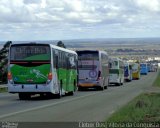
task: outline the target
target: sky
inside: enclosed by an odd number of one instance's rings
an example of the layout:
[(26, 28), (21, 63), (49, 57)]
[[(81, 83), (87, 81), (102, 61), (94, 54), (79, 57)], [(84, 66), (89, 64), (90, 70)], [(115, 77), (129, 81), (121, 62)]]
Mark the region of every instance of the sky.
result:
[(11, 41), (30, 40), (56, 40), (79, 39), (110, 38), (126, 38), (149, 37), (160, 37), (160, 0), (0, 0), (0, 41), (11, 40)]

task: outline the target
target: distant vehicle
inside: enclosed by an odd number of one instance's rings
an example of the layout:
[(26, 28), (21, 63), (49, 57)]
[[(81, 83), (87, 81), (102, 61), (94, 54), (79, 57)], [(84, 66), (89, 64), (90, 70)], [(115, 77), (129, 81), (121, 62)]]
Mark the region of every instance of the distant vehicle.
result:
[(125, 81), (130, 82), (128, 81), (132, 81), (132, 66), (127, 62), (125, 62), (124, 65), (124, 77)]
[(154, 72), (155, 72), (155, 67), (153, 63), (151, 63), (151, 70), (149, 71)]
[(109, 84), (123, 85), (124, 81), (124, 64), (123, 60), (122, 60), (118, 58), (112, 58), (110, 62), (109, 77)]
[(148, 74), (148, 70), (147, 63), (141, 63), (140, 66), (140, 72), (143, 76), (143, 74), (147, 75)]
[(31, 95), (37, 94), (51, 96), (54, 94), (58, 96), (58, 98), (59, 98), (67, 93), (71, 95), (73, 95), (73, 94), (77, 87), (77, 53), (73, 51), (62, 48), (49, 44), (29, 43), (25, 43), (27, 44), (12, 44), (9, 51), (8, 73), (8, 91), (11, 93), (18, 93), (20, 99), (27, 99), (31, 97)]
[(140, 79), (140, 64), (136, 63), (133, 63), (132, 66), (132, 79), (136, 80), (137, 78), (137, 80)]
[(152, 63), (151, 66), (151, 72), (157, 72), (158, 68), (158, 64), (154, 63)]
[(151, 64), (149, 63), (147, 63), (148, 72), (151, 72)]
[(78, 79), (79, 77), (78, 84), (78, 90), (82, 90), (84, 88), (94, 88), (98, 89), (103, 90), (103, 89), (108, 87), (109, 72), (108, 63), (108, 57), (107, 53), (103, 51), (93, 50), (84, 50), (80, 51), (77, 51), (78, 57), (78, 73), (79, 71)]

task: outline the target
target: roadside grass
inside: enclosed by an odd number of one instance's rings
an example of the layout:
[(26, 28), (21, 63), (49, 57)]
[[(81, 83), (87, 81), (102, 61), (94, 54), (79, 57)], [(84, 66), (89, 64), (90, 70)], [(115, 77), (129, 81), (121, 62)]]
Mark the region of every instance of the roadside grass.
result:
[(0, 88), (0, 93), (7, 92), (9, 90), (6, 88)]
[(113, 114), (110, 118), (105, 121), (106, 123), (123, 122), (151, 122), (160, 121), (160, 93), (145, 93), (140, 95), (130, 102), (125, 106), (123, 107), (115, 113), (113, 113)]
[(156, 79), (153, 84), (153, 86), (155, 86), (160, 87), (160, 71), (158, 69), (158, 74)]

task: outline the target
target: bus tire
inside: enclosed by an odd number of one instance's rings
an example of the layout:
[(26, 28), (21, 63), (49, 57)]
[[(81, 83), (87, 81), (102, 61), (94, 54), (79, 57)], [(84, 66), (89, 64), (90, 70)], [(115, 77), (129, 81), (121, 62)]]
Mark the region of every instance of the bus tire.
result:
[(74, 86), (74, 92), (77, 91), (77, 83), (75, 79), (74, 80), (74, 84), (73, 82)]
[(104, 89), (104, 86), (100, 87), (102, 86), (98, 86), (97, 89), (101, 91), (105, 90)]
[(59, 93), (57, 94), (55, 94), (55, 98), (59, 99), (63, 96)]
[(117, 86), (120, 86), (122, 84), (120, 83), (116, 83)]
[(107, 89), (108, 88), (107, 84), (105, 87), (104, 85), (104, 89)]
[(27, 93), (19, 93), (18, 96), (19, 94), (19, 99), (22, 100), (29, 100), (31, 97), (31, 95)]
[(69, 96), (73, 96), (74, 95), (74, 91), (70, 91), (70, 93), (69, 91), (67, 95)]
[(60, 99), (62, 96), (62, 80), (60, 80), (59, 84), (60, 82), (59, 87), (59, 93), (54, 95), (57, 97), (56, 98)]
[(83, 88), (79, 86), (78, 89), (78, 91), (83, 91)]

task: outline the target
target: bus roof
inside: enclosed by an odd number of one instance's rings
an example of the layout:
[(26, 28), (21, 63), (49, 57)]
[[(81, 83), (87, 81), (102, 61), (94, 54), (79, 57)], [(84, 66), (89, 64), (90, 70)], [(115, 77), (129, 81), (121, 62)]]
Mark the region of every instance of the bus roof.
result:
[(78, 50), (75, 52), (96, 52), (103, 53), (107, 55), (107, 52), (106, 51), (96, 50)]
[(78, 54), (74, 51), (60, 47), (52, 44), (46, 43), (41, 43), (32, 42), (28, 43), (17, 43), (11, 44), (11, 46), (18, 45), (33, 45), (31, 44), (36, 45), (48, 45), (53, 48), (63, 51), (70, 53), (75, 54), (77, 55)]
[(51, 47), (56, 49), (70, 53), (75, 54), (77, 55), (78, 54), (74, 51), (60, 47), (52, 44), (50, 44)]
[(121, 61), (125, 62), (123, 60), (117, 57), (118, 58), (111, 58), (111, 60), (116, 61)]

